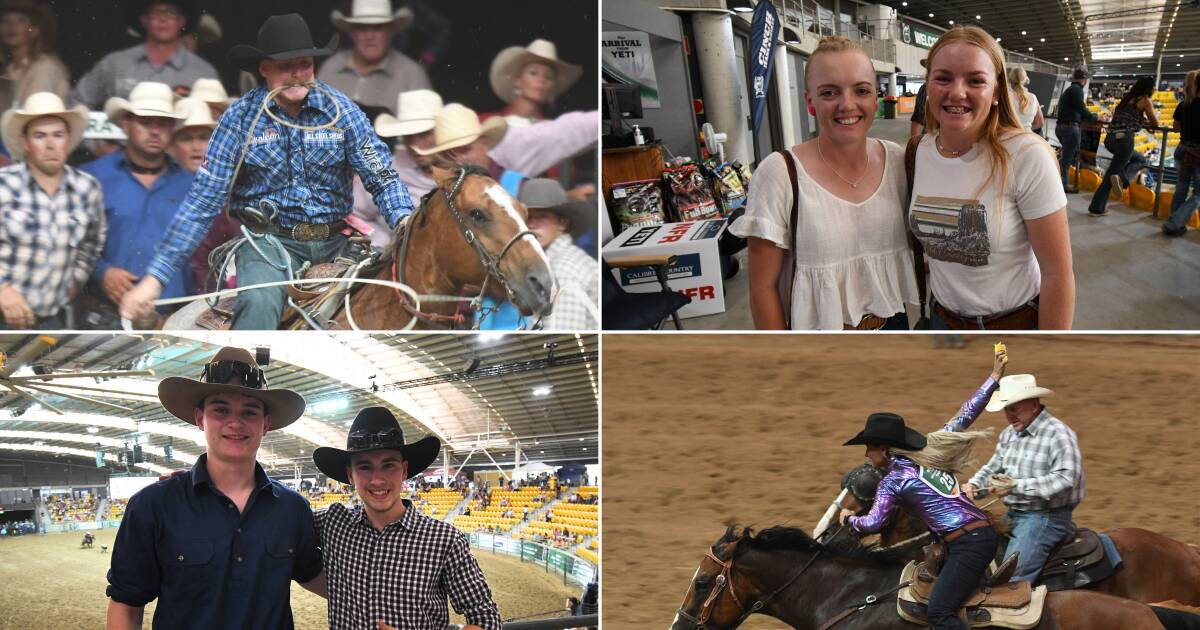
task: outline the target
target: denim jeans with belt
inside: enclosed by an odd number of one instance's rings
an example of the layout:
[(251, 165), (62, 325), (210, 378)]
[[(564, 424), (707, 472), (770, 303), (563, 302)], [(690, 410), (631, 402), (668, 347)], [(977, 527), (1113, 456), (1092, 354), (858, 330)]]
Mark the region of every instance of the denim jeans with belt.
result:
[[(287, 299), (286, 287), (278, 286), (239, 292), (235, 306), (232, 328), (236, 330), (276, 330)], [(255, 238), (254, 242), (262, 254), (248, 242), (240, 246), (235, 257), (237, 283), (238, 287), (290, 279), (286, 270), (287, 265), (277, 247), (264, 238)], [(325, 241), (299, 241), (286, 236), (274, 236), (282, 245), (291, 259), (292, 270), (298, 269), (306, 261), (315, 264), (331, 262), (346, 250), (349, 240), (343, 235), (338, 234)]]
[(1178, 175), (1178, 181), (1172, 201), (1170, 217), (1166, 220), (1164, 227), (1171, 230), (1178, 230), (1186, 227), (1187, 222), (1200, 205), (1200, 167), (1184, 165), (1181, 160), (1184, 145), (1181, 143), (1175, 150), (1175, 162)]
[[(1131, 165), (1134, 152), (1134, 131), (1110, 131), (1104, 142), (1104, 146), (1112, 153), (1112, 158), (1102, 180), (1089, 205), (1089, 212), (1093, 214), (1100, 214), (1105, 213), (1111, 187), (1111, 177), (1116, 174), (1126, 180), (1126, 168)], [(1139, 155), (1141, 165), (1145, 163), (1145, 159)], [(1118, 133), (1123, 137), (1117, 138)]]
[(946, 544), (946, 557), (930, 597), (927, 609), (928, 618), (932, 627), (938, 630), (968, 630), (968, 625), (957, 617), (957, 611), (981, 580), (988, 566), (995, 556), (999, 540), (998, 535), (993, 527), (987, 526), (969, 532)]
[(1011, 581), (1035, 580), (1040, 573), (1050, 552), (1071, 530), (1073, 508), (1066, 507), (1037, 511), (1027, 511), (1009, 510), (1007, 514), (1012, 524), (1011, 540), (1006, 552), (1005, 558), (1011, 557), (1014, 553), (1020, 552), (1018, 564)]
[(1069, 167), (1074, 165), (1081, 141), (1081, 131), (1078, 123), (1068, 123), (1060, 122), (1056, 125), (1055, 132), (1061, 145), (1060, 170), (1064, 187), (1069, 187)]

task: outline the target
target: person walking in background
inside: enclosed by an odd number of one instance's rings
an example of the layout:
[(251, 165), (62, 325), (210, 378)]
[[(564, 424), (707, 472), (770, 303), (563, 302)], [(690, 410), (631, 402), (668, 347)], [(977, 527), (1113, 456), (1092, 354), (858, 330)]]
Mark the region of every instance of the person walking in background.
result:
[(1163, 233), (1170, 237), (1182, 236), (1187, 230), (1186, 224), (1200, 205), (1200, 71), (1192, 70), (1186, 77), (1184, 89), (1184, 99), (1177, 107), (1174, 114), (1174, 125), (1181, 135), (1181, 141), (1175, 152), (1175, 161), (1178, 179), (1171, 206), (1171, 214), (1162, 227)]
[(1071, 83), (1064, 91), (1059, 102), (1059, 114), (1056, 124), (1055, 133), (1061, 145), (1061, 152), (1059, 166), (1064, 191), (1068, 193), (1078, 193), (1078, 186), (1071, 187), (1069, 181), (1069, 168), (1074, 166), (1081, 139), (1081, 134), (1079, 126), (1081, 121), (1095, 122), (1099, 118), (1085, 107), (1085, 87), (1089, 76), (1086, 68), (1078, 67), (1073, 71)]
[(1122, 195), (1125, 186), (1131, 183), (1139, 170), (1146, 167), (1146, 160), (1134, 147), (1136, 133), (1146, 126), (1157, 127), (1157, 120), (1150, 97), (1154, 90), (1154, 80), (1150, 77), (1140, 77), (1117, 104), (1104, 140), (1104, 145), (1113, 155), (1103, 178), (1089, 205), (1089, 216), (1101, 216), (1107, 214), (1107, 205), (1110, 189), (1115, 189), (1118, 196)]

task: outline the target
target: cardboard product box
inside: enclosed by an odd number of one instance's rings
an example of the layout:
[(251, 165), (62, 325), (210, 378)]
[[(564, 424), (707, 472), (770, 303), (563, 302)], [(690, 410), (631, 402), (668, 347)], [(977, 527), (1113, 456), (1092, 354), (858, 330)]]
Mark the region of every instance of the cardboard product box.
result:
[[(692, 302), (679, 310), (681, 319), (725, 312), (725, 304), (718, 241), (727, 224), (725, 219), (707, 220), (628, 228), (605, 246), (602, 251), (606, 259), (639, 256), (677, 255), (677, 263), (667, 270), (669, 288), (692, 297)], [(623, 289), (629, 292), (656, 292), (662, 290), (651, 267), (634, 268), (618, 268), (612, 270)]]

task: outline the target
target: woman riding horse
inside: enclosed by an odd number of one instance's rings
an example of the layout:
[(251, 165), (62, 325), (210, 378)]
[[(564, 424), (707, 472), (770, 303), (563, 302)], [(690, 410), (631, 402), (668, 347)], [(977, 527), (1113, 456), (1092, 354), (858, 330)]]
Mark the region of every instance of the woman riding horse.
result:
[(838, 519), (858, 533), (878, 533), (893, 514), (898, 503), (903, 503), (922, 518), (926, 524), (946, 545), (946, 558), (928, 605), (929, 620), (934, 628), (967, 630), (967, 624), (957, 617), (957, 610), (981, 580), (998, 547), (999, 538), (988, 516), (962, 493), (955, 474), (965, 468), (973, 442), (989, 433), (963, 431), (982, 411), (1005, 368), (1007, 356), (1002, 346), (997, 348), (992, 374), (941, 430), (925, 436), (906, 426), (901, 416), (887, 412), (870, 414), (864, 430), (843, 445), (865, 444), (867, 457), (873, 466), (888, 471), (879, 484), (872, 509), (866, 516), (856, 516), (844, 509)]

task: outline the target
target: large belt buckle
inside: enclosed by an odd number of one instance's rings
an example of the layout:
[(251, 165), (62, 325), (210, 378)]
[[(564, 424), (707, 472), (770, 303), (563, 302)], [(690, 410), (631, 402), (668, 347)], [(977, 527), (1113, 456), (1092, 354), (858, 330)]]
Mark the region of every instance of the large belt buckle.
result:
[(330, 228), (328, 224), (297, 223), (292, 229), (292, 238), (298, 241), (315, 241), (326, 240), (329, 238)]

